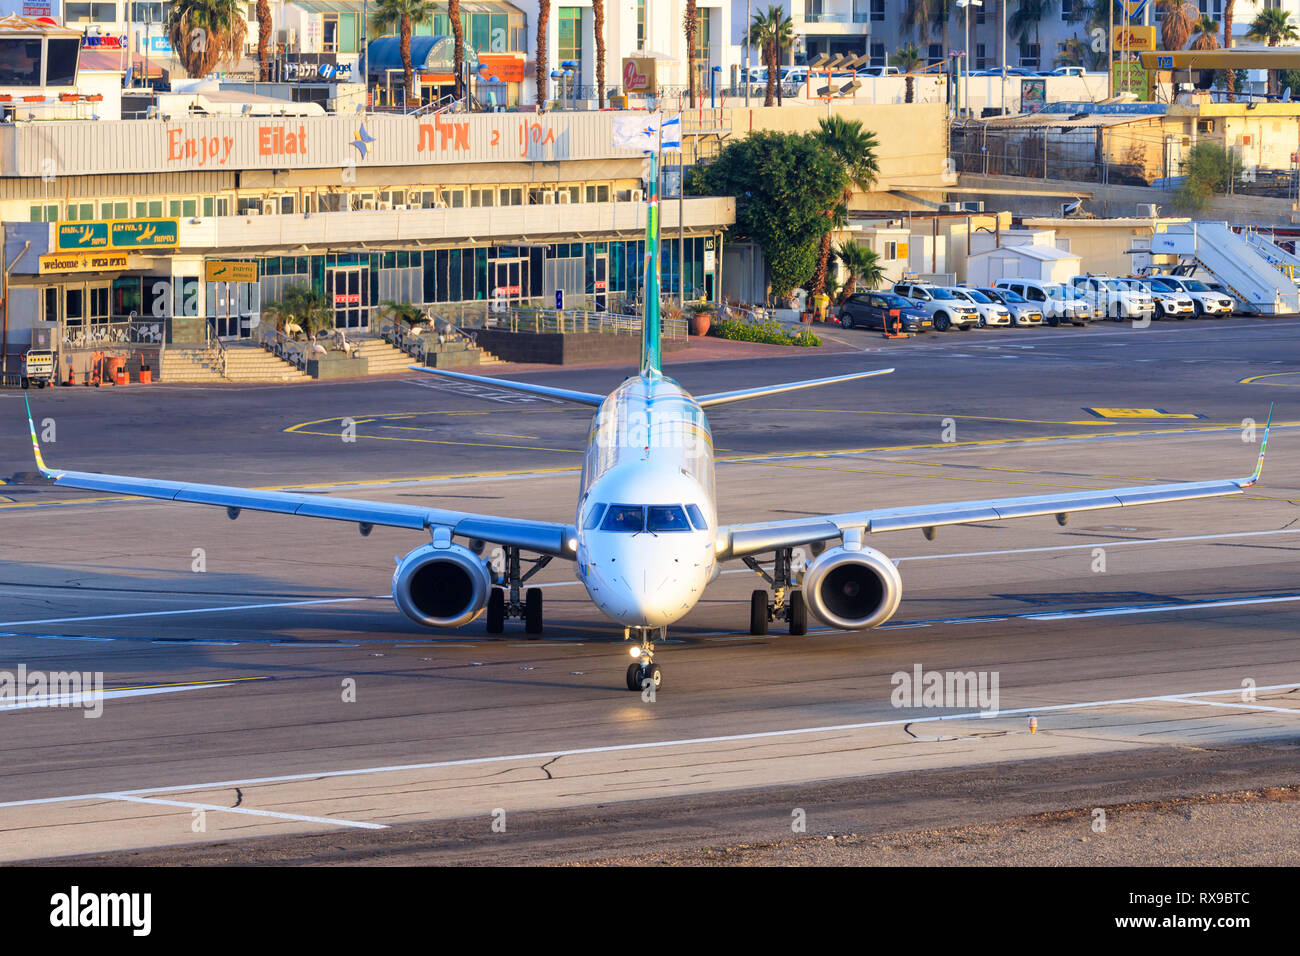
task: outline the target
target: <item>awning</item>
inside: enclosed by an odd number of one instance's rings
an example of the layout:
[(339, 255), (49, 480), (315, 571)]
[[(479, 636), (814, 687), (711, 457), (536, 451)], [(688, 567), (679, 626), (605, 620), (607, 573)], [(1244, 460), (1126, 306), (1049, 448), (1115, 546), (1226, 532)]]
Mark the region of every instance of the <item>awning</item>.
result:
[[(295, 6), (312, 13), (351, 13), (362, 14), (364, 9), (363, 0), (295, 0)], [(462, 13), (493, 13), (497, 14), (508, 13), (522, 13), (521, 9), (503, 0), (461, 0), (460, 9)], [(445, 6), (439, 9), (445, 10)]]
[[(410, 43), (410, 58), (414, 72), (424, 74), (441, 74), (449, 76), (453, 73), (454, 40), (450, 37), (413, 36)], [(371, 40), (369, 44), (367, 72), (372, 76), (383, 76), (390, 70), (399, 71), (404, 69), (401, 53), (401, 37), (387, 36)], [(478, 63), (476, 54), (467, 44), (464, 48), (464, 60), (471, 71), (477, 71)]]
[(1097, 114), (1077, 115), (1032, 113), (1001, 117), (992, 117), (988, 119), (954, 124), (956, 128), (987, 128), (991, 130), (1034, 129), (1052, 128), (1061, 129), (1094, 128), (1106, 128), (1159, 118), (1153, 114)]
[(1154, 51), (1140, 52), (1141, 66), (1149, 70), (1228, 69), (1300, 69), (1300, 47), (1263, 47), (1256, 47), (1206, 50)]

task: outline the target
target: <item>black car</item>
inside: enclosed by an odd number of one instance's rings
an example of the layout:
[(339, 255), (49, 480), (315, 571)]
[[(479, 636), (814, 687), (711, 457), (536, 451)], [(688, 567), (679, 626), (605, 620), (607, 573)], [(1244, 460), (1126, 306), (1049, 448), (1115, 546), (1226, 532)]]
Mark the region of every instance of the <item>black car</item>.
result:
[(841, 307), (839, 314), (841, 325), (846, 328), (860, 327), (885, 329), (888, 321), (889, 329), (893, 328), (896, 315), (905, 332), (919, 333), (930, 330), (932, 323), (930, 315), (917, 307), (913, 301), (892, 292), (861, 292), (851, 295)]

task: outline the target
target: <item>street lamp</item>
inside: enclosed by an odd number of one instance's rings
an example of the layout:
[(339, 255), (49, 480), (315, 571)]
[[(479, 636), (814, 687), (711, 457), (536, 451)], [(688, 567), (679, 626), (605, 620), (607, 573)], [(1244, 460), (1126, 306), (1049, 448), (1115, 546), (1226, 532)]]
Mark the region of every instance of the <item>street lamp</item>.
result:
[(750, 105), (750, 45), (751, 13), (751, 0), (746, 0), (746, 13), (744, 43), (744, 61), (743, 80), (745, 88), (745, 105), (747, 109)]
[(965, 74), (962, 86), (962, 98), (964, 102), (964, 113), (969, 117), (969, 93), (968, 89), (970, 74), (970, 10), (972, 6), (982, 7), (984, 0), (956, 0), (957, 7), (965, 9), (965, 39), (964, 44)]

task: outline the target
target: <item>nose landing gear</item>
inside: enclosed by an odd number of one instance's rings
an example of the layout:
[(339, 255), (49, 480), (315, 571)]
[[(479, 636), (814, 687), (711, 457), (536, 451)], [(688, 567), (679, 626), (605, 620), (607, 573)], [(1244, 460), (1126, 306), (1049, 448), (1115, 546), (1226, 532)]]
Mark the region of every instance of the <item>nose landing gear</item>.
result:
[(653, 662), (654, 650), (652, 635), (658, 635), (661, 639), (666, 640), (666, 627), (648, 628), (624, 628), (624, 640), (630, 640), (633, 631), (640, 633), (641, 641), (639, 648), (630, 648), (631, 653), (638, 659), (628, 666), (626, 674), (626, 683), (629, 691), (643, 691), (647, 686), (647, 681), (657, 691), (662, 685), (663, 677), (661, 668)]
[(751, 593), (750, 610), (750, 633), (754, 635), (766, 635), (770, 621), (781, 620), (788, 622), (790, 635), (801, 636), (807, 634), (807, 606), (802, 591), (798, 589), (802, 574), (796, 570), (796, 564), (801, 567), (802, 560), (795, 562), (793, 549), (777, 549), (772, 572), (770, 576), (753, 556), (743, 558), (745, 564), (772, 586), (771, 596), (765, 589), (756, 589)]

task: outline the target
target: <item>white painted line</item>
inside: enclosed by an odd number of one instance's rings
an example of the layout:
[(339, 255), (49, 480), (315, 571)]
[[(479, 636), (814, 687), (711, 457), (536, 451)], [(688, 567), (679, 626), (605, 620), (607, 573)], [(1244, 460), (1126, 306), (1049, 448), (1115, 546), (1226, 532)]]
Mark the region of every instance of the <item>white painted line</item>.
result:
[(51, 707), (78, 707), (94, 701), (173, 693), (183, 691), (213, 689), (231, 686), (230, 682), (172, 687), (140, 688), (117, 690), (105, 690), (100, 693), (88, 692), (54, 695), (33, 695), (0, 701), (0, 711), (35, 709)]
[(936, 560), (1026, 554), (1084, 549), (1120, 547), (1213, 540), (1221, 540), (1264, 536), (1300, 534), (1300, 528), (1160, 538), (1115, 540), (1071, 545), (929, 555), (920, 555), (894, 558), (894, 562)]
[(1148, 606), (1134, 606), (1022, 615), (1022, 619), (1041, 621), (1054, 621), (1137, 614), (1160, 613), (1228, 607), (1294, 602), (1300, 601), (1300, 595), (1247, 598), (1233, 600), (1194, 602)]
[[(792, 737), (942, 721), (998, 718), (1021, 715), (1182, 700), (1205, 697), (1241, 694), (1242, 687), (1194, 692), (1020, 708), (985, 713), (980, 711), (793, 729), (547, 751), (543, 752), (374, 767), (146, 788), (119, 792), (113, 796), (126, 796), (182, 792), (414, 771), (521, 761), (533, 761), (565, 756), (628, 752), (676, 747)], [(0, 809), (102, 798), (105, 794), (84, 794), (0, 802)], [(1299, 682), (1253, 688), (1257, 692), (1300, 689)]]
[(46, 619), (38, 619), (0, 622), (0, 627), (10, 627), (28, 625), (136, 618), (162, 616), (249, 610), (355, 602), (373, 599), (368, 597), (355, 597), (336, 599), (322, 599), (302, 601), (171, 610)]
[(1286, 713), (1295, 716), (1300, 716), (1300, 709), (1275, 707), (1256, 704), (1221, 702), (1196, 699), (1189, 700), (1170, 698), (1170, 702), (1174, 702), (1207, 706), (1242, 709), (1256, 711), (1266, 711)]
[(198, 803), (182, 802), (143, 797), (124, 793), (107, 793), (94, 795), (102, 799), (176, 807), (181, 808), (269, 817), (297, 821), (366, 829), (387, 829), (387, 825), (279, 812), (240, 807), (231, 807)]

